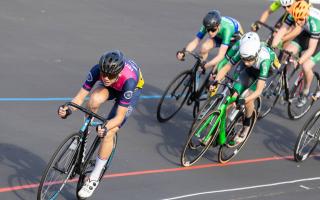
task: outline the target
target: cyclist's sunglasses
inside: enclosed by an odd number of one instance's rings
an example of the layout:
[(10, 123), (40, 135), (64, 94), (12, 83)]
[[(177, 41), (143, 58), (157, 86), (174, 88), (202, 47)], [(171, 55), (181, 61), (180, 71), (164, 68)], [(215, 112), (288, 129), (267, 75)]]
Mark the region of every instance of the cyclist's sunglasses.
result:
[(216, 27), (208, 28), (206, 28), (207, 32), (213, 32), (217, 31), (218, 27), (217, 25)]
[(292, 5), (287, 5), (289, 6), (281, 6), (285, 9), (290, 9)]
[(119, 74), (114, 75), (116, 74), (110, 74), (102, 72), (101, 71), (101, 76), (104, 77), (106, 77), (110, 80), (118, 78)]
[(244, 58), (246, 57), (241, 57), (241, 60), (248, 62), (256, 61), (256, 57), (250, 56), (251, 57), (248, 57)]

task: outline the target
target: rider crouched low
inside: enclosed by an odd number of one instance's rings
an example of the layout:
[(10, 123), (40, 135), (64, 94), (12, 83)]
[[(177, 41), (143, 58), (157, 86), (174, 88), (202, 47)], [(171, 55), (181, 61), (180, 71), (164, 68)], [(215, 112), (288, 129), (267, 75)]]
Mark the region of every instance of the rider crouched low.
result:
[[(234, 95), (239, 97), (237, 101), (238, 106), (244, 105), (246, 110), (245, 117), (243, 124), (244, 126), (243, 130), (241, 134), (235, 138), (235, 142), (238, 143), (242, 142), (242, 141), (248, 133), (250, 128), (251, 118), (253, 114), (255, 107), (254, 103), (257, 98), (261, 95), (263, 90), (270, 71), (273, 64), (276, 59), (276, 55), (272, 49), (268, 47), (265, 43), (260, 42), (260, 39), (257, 33), (253, 32), (249, 32), (244, 34), (240, 41), (231, 48), (235, 50), (238, 49), (234, 56), (230, 58), (228, 63), (224, 65), (222, 69), (220, 70), (210, 86), (210, 90), (214, 90), (216, 86), (215, 85), (224, 79), (225, 75), (231, 70), (233, 66), (237, 65), (234, 76), (237, 82), (233, 85), (236, 92)], [(244, 93), (245, 89), (248, 91)]]

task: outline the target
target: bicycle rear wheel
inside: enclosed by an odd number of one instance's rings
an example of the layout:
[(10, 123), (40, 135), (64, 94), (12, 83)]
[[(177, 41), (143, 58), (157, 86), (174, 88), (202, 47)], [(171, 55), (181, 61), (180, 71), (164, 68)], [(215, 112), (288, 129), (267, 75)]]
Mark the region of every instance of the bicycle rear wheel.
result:
[[(99, 147), (100, 141), (100, 139), (97, 135), (92, 145), (91, 150), (90, 148), (87, 155), (86, 155), (84, 163), (82, 167), (77, 185), (77, 198), (83, 200), (83, 198), (80, 198), (78, 195), (79, 190), (81, 189), (85, 182), (89, 177), (95, 166), (96, 158), (96, 157), (98, 154)], [(117, 144), (117, 133), (114, 138), (113, 147), (111, 154), (109, 157), (107, 162), (100, 176), (99, 181), (102, 179), (104, 174), (111, 164), (115, 151)]]
[[(302, 117), (309, 111), (312, 106), (314, 102), (314, 99), (310, 97), (307, 98), (307, 101), (305, 105), (301, 107), (298, 107), (297, 105), (299, 101), (299, 98), (303, 91), (305, 82), (303, 76), (298, 76), (291, 90), (290, 91), (289, 95), (288, 114), (291, 119), (298, 119)], [(314, 72), (314, 75), (310, 89), (310, 94), (316, 94), (317, 91), (319, 91), (320, 80), (318, 72)]]
[(243, 140), (243, 141), (238, 144), (234, 144), (234, 140), (235, 136), (239, 135), (243, 129), (243, 123), (244, 117), (245, 117), (243, 112), (240, 113), (230, 125), (230, 127), (228, 127), (227, 139), (226, 143), (220, 146), (218, 154), (218, 159), (220, 163), (225, 163), (230, 161), (234, 156), (238, 154), (241, 149), (248, 139), (251, 133), (257, 119), (257, 116), (256, 111), (254, 111), (251, 119), (250, 128), (248, 133)]
[(191, 127), (189, 136), (184, 146), (184, 148), (181, 155), (180, 162), (181, 160), (181, 165), (186, 167), (192, 165), (200, 159), (210, 146), (211, 144), (216, 138), (219, 132), (218, 133), (220, 122), (221, 121), (217, 121), (219, 116), (220, 116), (220, 112), (218, 111), (210, 111), (206, 116), (202, 118), (199, 124), (194, 128)]
[(192, 79), (192, 74), (190, 70), (188, 70), (183, 72), (176, 76), (173, 80), (168, 86), (162, 96), (159, 102), (157, 109), (157, 118), (159, 122), (165, 122), (172, 118), (182, 107), (186, 101), (190, 94), (192, 85), (191, 83)]
[(258, 112), (258, 119), (261, 119), (268, 115), (271, 111), (277, 102), (280, 96), (282, 87), (282, 74), (278, 74), (272, 81), (271, 79), (271, 83), (267, 84), (267, 88), (265, 88), (261, 96), (261, 100), (262, 104), (261, 105), (260, 112)]
[(75, 175), (74, 172), (75, 167), (79, 149), (81, 136), (79, 133), (73, 133), (64, 139), (55, 152), (48, 163), (47, 167), (44, 172), (39, 185), (37, 197), (38, 200), (56, 199), (59, 194), (65, 185), (66, 185), (67, 181)]
[(317, 111), (314, 115), (309, 118), (307, 122), (302, 129), (297, 139), (294, 150), (294, 159), (298, 162), (302, 161), (308, 158), (309, 156), (313, 151), (316, 147), (319, 141), (320, 131), (320, 119), (319, 121), (320, 115), (320, 111)]

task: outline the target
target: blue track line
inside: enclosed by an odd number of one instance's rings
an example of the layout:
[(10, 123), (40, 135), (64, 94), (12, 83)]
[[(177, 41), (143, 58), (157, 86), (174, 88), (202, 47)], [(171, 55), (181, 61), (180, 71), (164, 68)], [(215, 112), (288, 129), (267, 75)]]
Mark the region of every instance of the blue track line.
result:
[[(70, 101), (73, 99), (69, 97), (62, 97), (60, 98), (0, 98), (0, 102), (40, 102), (57, 101)], [(143, 95), (139, 97), (141, 100), (145, 100), (158, 99), (162, 97), (159, 95)]]

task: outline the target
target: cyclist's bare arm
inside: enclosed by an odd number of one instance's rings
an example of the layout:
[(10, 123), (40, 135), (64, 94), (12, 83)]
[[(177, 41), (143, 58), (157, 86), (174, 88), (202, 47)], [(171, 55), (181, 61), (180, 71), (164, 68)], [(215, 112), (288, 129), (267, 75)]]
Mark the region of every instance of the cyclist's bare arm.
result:
[(107, 130), (111, 130), (112, 129), (120, 126), (124, 119), (128, 110), (128, 108), (123, 106), (121, 106), (119, 105), (117, 109), (116, 116), (114, 118), (110, 119), (106, 125)]
[(257, 82), (257, 85), (256, 90), (247, 97), (245, 98), (246, 102), (249, 102), (256, 99), (257, 98), (261, 95), (265, 86), (265, 80), (260, 80), (260, 78)]
[(293, 39), (301, 33), (303, 29), (301, 26), (297, 26), (291, 31), (287, 33), (289, 34), (286, 34), (283, 38), (283, 42), (289, 41)]
[(193, 51), (194, 51), (200, 42), (200, 39), (197, 37), (196, 37), (191, 41), (190, 41), (186, 47), (186, 51), (192, 52)]
[[(188, 43), (185, 49), (186, 51), (190, 52), (194, 51), (200, 42), (200, 39), (197, 37), (196, 36), (193, 40)], [(184, 57), (184, 53), (182, 52), (178, 52), (176, 56), (177, 56), (177, 59), (182, 60)]]
[[(85, 99), (89, 93), (90, 92), (86, 90), (82, 88), (81, 88), (76, 95), (72, 100), (72, 102), (78, 105), (82, 105)], [(77, 109), (73, 107), (70, 109), (75, 110)]]
[(265, 23), (266, 23), (266, 22), (268, 19), (271, 13), (273, 13), (269, 8), (263, 12), (259, 20), (260, 22)]
[(275, 35), (274, 39), (273, 37), (272, 45), (270, 45), (274, 48), (277, 47), (285, 35), (289, 30), (289, 26), (287, 24), (283, 24)]
[(319, 39), (314, 38), (310, 38), (309, 41), (308, 49), (305, 51), (303, 53), (298, 61), (299, 64), (302, 64), (310, 58), (314, 53), (317, 47)]
[[(85, 98), (89, 93), (88, 91), (82, 88), (81, 88), (77, 94), (73, 99), (72, 102), (78, 105), (82, 105), (83, 101), (84, 103)], [(74, 111), (77, 109), (73, 107), (69, 107), (65, 106), (66, 107), (60, 107), (58, 111), (58, 115), (62, 118), (64, 118), (67, 114), (67, 110), (70, 109)]]
[[(228, 45), (221, 44), (220, 48), (219, 49), (218, 54), (210, 61), (206, 63), (204, 67), (207, 69), (210, 67), (216, 66), (225, 56), (227, 51), (229, 47)], [(215, 70), (214, 68), (213, 71)]]
[(227, 73), (231, 70), (232, 66), (232, 65), (229, 61), (218, 73), (216, 77), (216, 79), (218, 82), (222, 82), (220, 81), (223, 80)]

